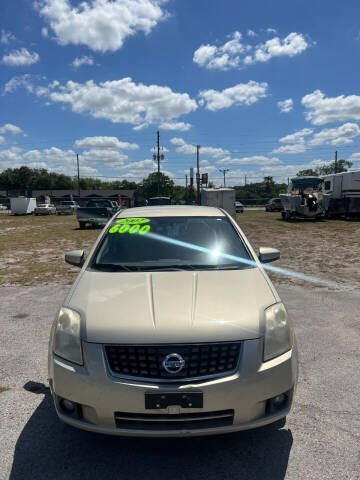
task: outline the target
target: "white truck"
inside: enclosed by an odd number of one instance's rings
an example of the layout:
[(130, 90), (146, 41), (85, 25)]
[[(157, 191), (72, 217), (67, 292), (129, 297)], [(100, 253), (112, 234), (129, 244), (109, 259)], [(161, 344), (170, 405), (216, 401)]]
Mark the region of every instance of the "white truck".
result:
[(211, 206), (215, 207), (222, 208), (230, 214), (234, 218), (236, 218), (236, 207), (235, 209), (236, 194), (235, 190), (230, 188), (204, 188), (201, 192), (201, 205), (206, 206)]
[(11, 213), (15, 215), (19, 215), (32, 214), (34, 211), (36, 207), (36, 198), (18, 197), (17, 197), (10, 198)]
[(331, 217), (340, 216), (344, 215), (347, 219), (356, 216), (360, 216), (360, 170), (351, 171), (323, 176), (322, 190), (324, 194), (328, 194), (330, 199), (326, 211), (326, 216)]

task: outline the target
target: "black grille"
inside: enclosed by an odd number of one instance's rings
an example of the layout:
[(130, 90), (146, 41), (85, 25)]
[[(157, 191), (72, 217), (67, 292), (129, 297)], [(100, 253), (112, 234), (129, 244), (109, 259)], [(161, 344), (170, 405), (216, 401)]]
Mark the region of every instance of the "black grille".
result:
[[(241, 347), (241, 342), (225, 342), (221, 343), (200, 344), (162, 345), (133, 346), (125, 345), (106, 345), (105, 349), (109, 365), (112, 372), (117, 375), (155, 379), (171, 380), (222, 375), (226, 375), (234, 371), (238, 364)], [(184, 359), (185, 363), (182, 369), (179, 373), (168, 373), (163, 366), (164, 359), (169, 355), (175, 353), (179, 354)]]
[(116, 426), (121, 429), (144, 430), (162, 431), (175, 430), (184, 430), (212, 428), (230, 426), (233, 424), (234, 410), (224, 410), (226, 411), (205, 412), (190, 414), (138, 414), (115, 412), (115, 418)]

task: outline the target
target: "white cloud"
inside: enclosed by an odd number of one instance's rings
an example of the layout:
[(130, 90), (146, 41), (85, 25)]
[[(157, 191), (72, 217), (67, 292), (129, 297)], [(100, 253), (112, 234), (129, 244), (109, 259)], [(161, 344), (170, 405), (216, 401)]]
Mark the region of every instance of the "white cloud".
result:
[(157, 162), (154, 161), (150, 159), (146, 159), (141, 161), (133, 162), (128, 164), (123, 168), (129, 168), (129, 170), (145, 170), (150, 172), (153, 171), (157, 170)]
[[(303, 34), (292, 32), (284, 38), (274, 37), (265, 42), (254, 45), (246, 44), (242, 42), (242, 34), (236, 30), (233, 34), (229, 35), (230, 40), (220, 46), (208, 44), (202, 45), (194, 52), (193, 58), (193, 62), (208, 69), (213, 69), (226, 70), (239, 68), (260, 62), (266, 62), (275, 57), (285, 56), (292, 57), (300, 54), (312, 45), (311, 41), (307, 40)], [(247, 34), (251, 37), (255, 37), (255, 32), (248, 30)], [(272, 29), (268, 29), (269, 33), (275, 34), (276, 30)]]
[(17, 50), (13, 50), (8, 54), (3, 56), (2, 63), (8, 66), (28, 66), (32, 65), (36, 63), (40, 60), (40, 56), (35, 52), (31, 53), (25, 48), (21, 48)]
[(41, 31), (41, 35), (45, 38), (47, 38), (49, 36), (48, 29), (49, 28), (43, 27), (42, 27)]
[(279, 148), (272, 150), (272, 153), (285, 154), (294, 154), (306, 152), (307, 148), (305, 144), (306, 143), (294, 143), (296, 144), (280, 146)]
[(255, 37), (257, 35), (253, 30), (249, 29), (247, 32), (247, 35), (250, 37)]
[(244, 105), (250, 105), (257, 102), (259, 99), (267, 96), (268, 85), (266, 82), (260, 83), (251, 80), (247, 83), (240, 83), (232, 87), (220, 91), (212, 90), (214, 89), (200, 91), (199, 94), (200, 99), (199, 103), (209, 110), (214, 111), (225, 108), (229, 108), (233, 105), (237, 106)]
[(192, 126), (190, 123), (178, 122), (164, 122), (160, 124), (159, 127), (164, 130), (169, 130), (188, 131), (191, 127)]
[(271, 157), (271, 158), (264, 156), (258, 155), (253, 156), (237, 158), (226, 157), (218, 161), (217, 164), (240, 165), (273, 165), (283, 163), (276, 157)]
[(88, 165), (94, 163), (100, 166), (105, 166), (111, 168), (121, 168), (124, 164), (124, 163), (128, 158), (128, 156), (122, 153), (117, 150), (105, 149), (90, 149), (92, 150), (84, 151), (80, 156), (80, 160), (83, 165), (84, 162)]
[(271, 58), (284, 56), (293, 57), (300, 54), (312, 45), (307, 41), (303, 35), (293, 32), (283, 39), (276, 37), (268, 40), (263, 44), (256, 46), (253, 54), (246, 57), (245, 62), (248, 65), (260, 62), (268, 62)]
[(26, 164), (29, 160), (31, 162), (35, 162), (39, 161), (42, 157), (42, 153), (40, 151), (35, 149), (36, 150), (30, 150), (23, 154), (22, 158), (27, 161), (26, 162)]
[(267, 33), (274, 34), (278, 33), (277, 32), (277, 30), (273, 28), (267, 28)]
[[(56, 147), (47, 148), (41, 151), (37, 150), (31, 150), (23, 152), (18, 147), (12, 147), (5, 150), (0, 150), (0, 169), (15, 168), (25, 165), (31, 168), (46, 168), (51, 171), (68, 175), (75, 175), (76, 171), (76, 154), (71, 150), (63, 150)], [(90, 167), (84, 159), (80, 163), (80, 171), (82, 175), (88, 175), (97, 173), (97, 169)]]
[(360, 120), (360, 96), (356, 95), (348, 95), (350, 96), (341, 95), (337, 97), (325, 97), (325, 94), (321, 90), (316, 90), (313, 92), (303, 97), (301, 102), (304, 107), (308, 110), (306, 114), (306, 119), (315, 125), (322, 125), (327, 123), (351, 120)]
[(277, 104), (278, 107), (281, 113), (288, 113), (293, 110), (293, 100), (290, 98), (282, 101), (278, 101)]
[(2, 136), (0, 136), (0, 144), (3, 144), (5, 140), (6, 139)]
[[(196, 148), (194, 145), (188, 144), (181, 138), (175, 137), (170, 140), (172, 144), (177, 146), (176, 151), (186, 154), (192, 155), (196, 153)], [(219, 147), (215, 147), (201, 146), (200, 151), (200, 155), (210, 156), (214, 158), (219, 158), (229, 154), (229, 151)]]
[(135, 150), (139, 148), (139, 145), (135, 143), (124, 142), (115, 137), (101, 136), (96, 136), (92, 137), (86, 137), (80, 140), (76, 140), (73, 147), (82, 148), (110, 149), (129, 150)]
[(59, 165), (63, 166), (64, 165), (75, 164), (76, 160), (76, 153), (72, 150), (63, 150), (56, 147), (52, 147), (43, 150), (42, 154), (42, 158), (47, 161), (51, 165), (55, 165), (53, 166)]
[(312, 146), (318, 146), (323, 144), (327, 144), (338, 145), (352, 143), (353, 141), (352, 139), (360, 135), (360, 129), (358, 125), (353, 123), (347, 123), (338, 127), (329, 129), (324, 129), (317, 133), (312, 138), (309, 143)]
[(209, 65), (216, 55), (217, 51), (217, 47), (215, 46), (210, 45), (206, 44), (208, 45), (202, 45), (194, 52), (193, 59), (194, 63), (196, 63), (200, 66), (206, 66), (206, 68), (212, 68)]
[(40, 0), (38, 4), (39, 14), (47, 23), (54, 33), (56, 41), (61, 45), (85, 45), (93, 50), (102, 52), (115, 51), (121, 48), (126, 38), (140, 32), (147, 34), (162, 20), (168, 15), (161, 9), (161, 1), (157, 0), (90, 0), (79, 3), (76, 7), (71, 4), (69, 0)]
[(301, 130), (288, 135), (281, 138), (279, 140), (280, 143), (301, 143), (305, 141), (304, 137), (312, 134), (313, 130), (311, 129), (305, 128)]
[(360, 154), (358, 151), (357, 153), (353, 153), (349, 158), (349, 160), (353, 162), (357, 162), (360, 161)]
[[(130, 178), (134, 180), (138, 181), (147, 176), (151, 173), (155, 172), (157, 169), (157, 163), (150, 159), (146, 159), (144, 160), (128, 163), (122, 167), (122, 171), (124, 171), (124, 176), (129, 179)], [(161, 172), (173, 179), (174, 174), (162, 168)]]
[(16, 39), (16, 37), (10, 32), (6, 31), (3, 29), (1, 29), (0, 39), (0, 43), (7, 44)]
[(3, 134), (7, 133), (8, 132), (14, 135), (16, 135), (22, 133), (23, 133), (22, 129), (19, 127), (13, 124), (7, 123), (9, 124), (5, 124), (1, 127), (0, 128), (0, 133)]
[(104, 82), (97, 84), (91, 80), (83, 84), (69, 81), (63, 86), (56, 86), (49, 94), (49, 99), (53, 102), (57, 102), (70, 105), (73, 111), (77, 113), (88, 113), (95, 118), (103, 118), (115, 123), (128, 123), (138, 125), (145, 123), (150, 124), (156, 121), (171, 120), (183, 114), (189, 113), (197, 108), (197, 103), (185, 93), (175, 93), (168, 87), (153, 85), (136, 84), (131, 78), (122, 78), (124, 79)]
[(12, 77), (7, 83), (5, 83), (4, 89), (2, 95), (4, 95), (8, 93), (12, 93), (18, 89), (20, 88), (24, 88), (28, 93), (30, 93), (34, 91), (34, 86), (32, 80), (33, 76), (30, 74), (24, 74), (24, 75)]
[(75, 69), (77, 69), (82, 66), (85, 65), (93, 65), (94, 63), (93, 57), (84, 55), (85, 56), (77, 57), (75, 58), (71, 64)]

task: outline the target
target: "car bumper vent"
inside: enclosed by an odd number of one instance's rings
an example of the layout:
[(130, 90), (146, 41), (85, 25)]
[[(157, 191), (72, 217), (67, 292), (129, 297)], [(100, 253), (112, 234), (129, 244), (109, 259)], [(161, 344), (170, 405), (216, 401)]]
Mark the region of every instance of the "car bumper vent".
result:
[(158, 431), (181, 430), (190, 430), (214, 428), (230, 426), (233, 424), (234, 414), (234, 410), (223, 410), (225, 411), (205, 412), (189, 414), (140, 414), (116, 412), (114, 415), (117, 428), (129, 430), (147, 430)]
[[(150, 345), (143, 346), (137, 345), (105, 345), (105, 353), (111, 373), (116, 376), (131, 378), (153, 379), (165, 381), (180, 381), (230, 375), (237, 369), (241, 352), (242, 342), (221, 342), (220, 343), (192, 344)], [(176, 353), (185, 361), (183, 367), (178, 373), (168, 373), (164, 367), (163, 363), (167, 356)]]

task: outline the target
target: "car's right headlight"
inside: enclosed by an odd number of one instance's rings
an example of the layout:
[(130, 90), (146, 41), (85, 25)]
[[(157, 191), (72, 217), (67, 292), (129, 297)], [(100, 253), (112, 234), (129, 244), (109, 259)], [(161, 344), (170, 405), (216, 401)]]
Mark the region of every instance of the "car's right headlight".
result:
[(284, 353), (291, 349), (293, 344), (292, 334), (286, 309), (282, 303), (278, 303), (268, 307), (265, 311), (265, 329), (264, 352), (264, 361), (267, 361)]
[(80, 332), (81, 318), (79, 313), (69, 308), (62, 307), (59, 312), (54, 329), (53, 346), (53, 352), (57, 355), (71, 362), (82, 365), (83, 363)]

